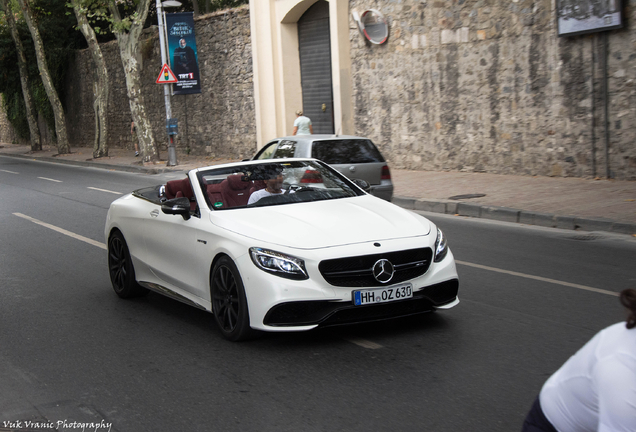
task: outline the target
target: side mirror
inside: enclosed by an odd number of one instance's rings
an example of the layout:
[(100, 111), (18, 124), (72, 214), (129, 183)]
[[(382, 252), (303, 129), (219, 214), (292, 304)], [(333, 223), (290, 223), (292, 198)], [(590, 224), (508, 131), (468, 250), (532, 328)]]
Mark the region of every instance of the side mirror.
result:
[(190, 219), (190, 202), (188, 198), (184, 197), (174, 198), (175, 199), (168, 200), (162, 203), (161, 209), (163, 213), (173, 215), (181, 215), (185, 221), (186, 220)]
[(351, 181), (357, 186), (366, 192), (369, 192), (370, 188), (370, 184), (366, 181), (362, 179), (352, 179)]

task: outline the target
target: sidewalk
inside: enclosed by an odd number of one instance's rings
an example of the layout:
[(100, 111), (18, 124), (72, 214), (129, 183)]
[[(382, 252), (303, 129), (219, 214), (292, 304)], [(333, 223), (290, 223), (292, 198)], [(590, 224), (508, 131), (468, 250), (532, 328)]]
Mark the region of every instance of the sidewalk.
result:
[[(543, 226), (588, 231), (603, 231), (636, 235), (636, 181), (623, 181), (502, 175), (479, 173), (415, 171), (392, 169), (391, 173), (395, 189), (393, 202), (405, 208), (464, 216), (476, 217)], [(179, 165), (167, 168), (165, 160), (155, 165), (143, 166), (130, 150), (111, 148), (107, 158), (92, 159), (92, 148), (73, 148), (70, 155), (57, 155), (57, 149), (53, 147), (34, 153), (30, 152), (30, 147), (0, 143), (0, 155), (134, 172), (145, 172), (152, 174), (171, 172), (184, 172), (194, 168), (224, 163), (230, 161), (206, 157), (179, 156)], [(167, 154), (162, 154), (162, 159), (167, 158)]]

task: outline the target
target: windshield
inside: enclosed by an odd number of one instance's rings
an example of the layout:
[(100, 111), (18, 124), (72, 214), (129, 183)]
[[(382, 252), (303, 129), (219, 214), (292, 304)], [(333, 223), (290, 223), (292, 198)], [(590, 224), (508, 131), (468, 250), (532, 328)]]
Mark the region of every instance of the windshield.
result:
[(345, 198), (365, 194), (343, 176), (326, 165), (315, 161), (273, 161), (222, 168), (215, 168), (199, 171), (198, 176), (202, 190), (207, 192), (206, 197), (209, 207), (214, 210), (224, 210), (236, 208), (251, 208)]

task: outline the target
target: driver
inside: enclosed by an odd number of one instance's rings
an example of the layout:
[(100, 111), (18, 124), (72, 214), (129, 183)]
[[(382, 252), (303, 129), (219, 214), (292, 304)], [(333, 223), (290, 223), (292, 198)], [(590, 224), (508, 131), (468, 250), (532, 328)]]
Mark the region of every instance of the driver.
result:
[(252, 204), (258, 201), (262, 198), (274, 195), (282, 194), (283, 177), (281, 172), (272, 172), (270, 178), (265, 181), (266, 187), (252, 193), (248, 201), (248, 205)]

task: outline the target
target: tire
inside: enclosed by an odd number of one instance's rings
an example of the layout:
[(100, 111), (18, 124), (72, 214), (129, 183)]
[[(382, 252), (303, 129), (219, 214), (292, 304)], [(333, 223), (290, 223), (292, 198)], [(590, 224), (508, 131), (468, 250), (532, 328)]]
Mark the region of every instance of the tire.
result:
[(121, 232), (117, 231), (110, 236), (108, 244), (108, 263), (111, 282), (114, 290), (120, 298), (129, 298), (138, 297), (147, 294), (148, 290), (140, 286), (136, 281), (134, 268), (127, 244)]
[(246, 340), (253, 337), (255, 333), (251, 328), (249, 324), (249, 312), (243, 283), (237, 268), (233, 261), (229, 257), (225, 256), (217, 261), (213, 267), (210, 279), (210, 283), (212, 302), (212, 310), (217, 324), (223, 336), (230, 341), (237, 341)]

